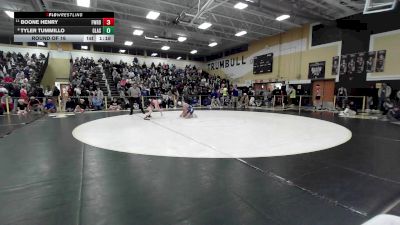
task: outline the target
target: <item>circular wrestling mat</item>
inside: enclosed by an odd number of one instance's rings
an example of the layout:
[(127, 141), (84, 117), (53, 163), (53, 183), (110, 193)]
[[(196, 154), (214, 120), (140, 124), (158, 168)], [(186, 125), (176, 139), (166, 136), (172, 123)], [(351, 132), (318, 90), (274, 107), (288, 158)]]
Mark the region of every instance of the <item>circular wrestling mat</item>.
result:
[(179, 118), (180, 112), (164, 112), (162, 117), (157, 111), (153, 113), (150, 121), (143, 120), (143, 114), (117, 116), (100, 119), (85, 123), (75, 128), (72, 133), (75, 138), (86, 144), (109, 150), (138, 154), (174, 157), (205, 158), (246, 158), (279, 156), (299, 154), (323, 150), (339, 145), (348, 141), (352, 135), (350, 130), (337, 124), (321, 120), (305, 117), (273, 113), (228, 111), (196, 111), (197, 118), (189, 119)]

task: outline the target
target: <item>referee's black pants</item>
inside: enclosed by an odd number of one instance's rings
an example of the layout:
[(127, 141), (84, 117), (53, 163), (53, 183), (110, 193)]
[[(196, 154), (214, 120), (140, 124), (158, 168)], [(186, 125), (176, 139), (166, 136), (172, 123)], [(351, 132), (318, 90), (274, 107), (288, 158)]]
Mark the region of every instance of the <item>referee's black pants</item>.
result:
[(141, 97), (131, 97), (129, 98), (130, 106), (130, 115), (134, 114), (133, 113), (133, 110), (134, 106), (133, 108), (134, 103), (137, 103), (139, 107), (139, 108), (144, 115), (145, 112), (142, 106), (142, 104), (140, 98)]

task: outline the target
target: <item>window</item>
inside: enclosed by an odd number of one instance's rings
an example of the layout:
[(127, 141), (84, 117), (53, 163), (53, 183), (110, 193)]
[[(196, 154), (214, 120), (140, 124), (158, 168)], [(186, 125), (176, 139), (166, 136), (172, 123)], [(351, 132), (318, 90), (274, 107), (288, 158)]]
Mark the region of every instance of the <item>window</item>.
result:
[(145, 50), (141, 49), (136, 49), (136, 55), (144, 56), (145, 54)]
[[(72, 43), (74, 51), (75, 50), (77, 50), (90, 51), (90, 44), (88, 43), (89, 44), (83, 43)], [(87, 46), (83, 48), (82, 47), (82, 46)]]
[(318, 24), (313, 26), (312, 27), (312, 32), (311, 37), (312, 41), (311, 42), (311, 46), (315, 46), (334, 42), (342, 40), (341, 39), (341, 30), (334, 26), (327, 26), (323, 24)]
[(221, 51), (220, 53), (214, 54), (206, 57), (206, 60), (209, 61), (215, 60), (223, 57), (223, 53)]
[(47, 42), (28, 42), (27, 44), (28, 46), (39, 47), (43, 47), (47, 48), (48, 44)]

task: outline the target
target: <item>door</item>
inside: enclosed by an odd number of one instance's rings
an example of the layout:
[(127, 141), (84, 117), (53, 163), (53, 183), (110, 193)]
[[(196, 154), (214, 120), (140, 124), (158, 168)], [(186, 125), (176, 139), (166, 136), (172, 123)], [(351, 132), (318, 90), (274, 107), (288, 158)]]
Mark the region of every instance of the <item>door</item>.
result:
[(312, 91), (313, 101), (315, 101), (318, 92), (321, 97), (321, 102), (318, 104), (321, 104), (323, 109), (332, 109), (334, 108), (333, 104), (334, 100), (335, 82), (335, 80), (314, 80), (312, 84)]

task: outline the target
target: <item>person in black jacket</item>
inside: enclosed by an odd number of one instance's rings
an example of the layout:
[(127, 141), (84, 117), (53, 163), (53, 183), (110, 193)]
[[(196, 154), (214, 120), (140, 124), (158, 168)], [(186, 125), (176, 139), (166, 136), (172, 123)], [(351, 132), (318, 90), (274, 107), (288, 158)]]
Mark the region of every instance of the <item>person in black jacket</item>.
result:
[(73, 100), (69, 97), (66, 102), (66, 104), (65, 108), (67, 112), (74, 112), (75, 108), (76, 108), (76, 104), (74, 100)]

